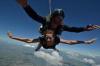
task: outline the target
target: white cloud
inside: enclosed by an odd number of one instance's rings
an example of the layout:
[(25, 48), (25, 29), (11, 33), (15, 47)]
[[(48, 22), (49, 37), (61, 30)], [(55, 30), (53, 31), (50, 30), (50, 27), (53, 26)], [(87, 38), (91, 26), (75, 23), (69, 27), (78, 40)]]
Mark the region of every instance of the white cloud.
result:
[(78, 57), (80, 54), (76, 52), (68, 52), (66, 53), (73, 57)]
[(55, 65), (59, 66), (58, 65), (62, 66), (63, 63), (60, 62), (64, 60), (63, 59), (59, 54), (58, 52), (54, 51), (50, 53), (49, 53), (42, 51), (37, 51), (39, 52), (35, 52), (34, 54), (36, 57), (44, 59), (45, 61), (51, 64), (57, 66)]
[(36, 47), (31, 45), (26, 44), (22, 45), (26, 47), (32, 47), (30, 48), (34, 47), (32, 48)]
[(100, 64), (98, 65), (94, 65), (96, 66), (100, 66)]
[(91, 64), (95, 64), (95, 61), (92, 59), (85, 58), (84, 57), (83, 62)]
[(90, 66), (100, 66), (100, 64), (96, 64), (96, 63), (93, 59), (85, 58), (84, 57), (83, 62), (90, 64), (92, 65)]

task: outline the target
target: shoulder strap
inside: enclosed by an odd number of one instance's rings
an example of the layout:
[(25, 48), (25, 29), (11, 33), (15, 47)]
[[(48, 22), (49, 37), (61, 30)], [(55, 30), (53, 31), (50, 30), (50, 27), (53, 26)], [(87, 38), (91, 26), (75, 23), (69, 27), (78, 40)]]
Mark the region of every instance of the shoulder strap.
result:
[(49, 15), (47, 16), (46, 17), (46, 22), (50, 22), (50, 20), (51, 16)]

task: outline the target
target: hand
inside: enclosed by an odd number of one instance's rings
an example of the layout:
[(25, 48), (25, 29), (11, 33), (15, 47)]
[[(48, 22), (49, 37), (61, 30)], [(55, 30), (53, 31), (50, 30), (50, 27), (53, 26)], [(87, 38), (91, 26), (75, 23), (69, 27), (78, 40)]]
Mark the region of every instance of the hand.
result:
[(17, 1), (22, 7), (26, 7), (28, 5), (27, 0), (17, 0)]
[(10, 32), (7, 33), (7, 34), (9, 38), (13, 38), (13, 34)]
[(96, 42), (96, 41), (95, 37), (94, 39), (92, 39), (85, 41), (85, 44), (92, 44)]
[(88, 31), (100, 28), (100, 26), (98, 25), (88, 25), (85, 29)]

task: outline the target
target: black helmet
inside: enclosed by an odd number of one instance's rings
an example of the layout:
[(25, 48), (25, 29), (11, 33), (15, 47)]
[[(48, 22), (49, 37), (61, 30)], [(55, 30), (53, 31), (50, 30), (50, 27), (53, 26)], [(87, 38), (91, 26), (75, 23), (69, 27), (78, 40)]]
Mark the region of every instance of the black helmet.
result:
[(65, 16), (64, 11), (61, 9), (55, 9), (53, 13), (51, 13), (51, 17), (56, 16), (58, 15), (63, 17), (64, 19)]

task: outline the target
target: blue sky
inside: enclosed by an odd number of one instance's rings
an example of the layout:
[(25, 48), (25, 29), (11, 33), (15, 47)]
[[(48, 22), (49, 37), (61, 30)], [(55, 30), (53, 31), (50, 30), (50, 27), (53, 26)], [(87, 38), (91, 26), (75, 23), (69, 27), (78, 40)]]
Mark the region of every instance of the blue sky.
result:
[[(10, 31), (14, 33), (14, 35), (22, 37), (31, 38), (36, 38), (41, 35), (38, 33), (40, 24), (30, 18), (18, 4), (17, 2), (16, 4), (16, 0), (0, 0), (0, 38), (1, 38), (6, 41), (8, 41), (12, 43), (14, 41), (10, 41), (7, 36), (6, 34), (9, 30)], [(52, 0), (52, 10), (56, 8), (62, 8), (65, 12), (66, 18), (64, 19), (64, 23), (71, 26), (81, 27), (85, 26), (89, 24), (96, 24), (100, 25), (100, 0)], [(69, 39), (86, 40), (92, 38), (97, 38), (97, 42), (92, 45), (75, 45), (71, 46), (67, 45), (61, 45), (57, 47), (61, 47), (59, 48), (69, 50), (80, 52), (84, 54), (87, 54), (100, 55), (100, 51), (99, 53), (100, 47), (100, 30), (92, 30), (94, 31), (86, 32), (79, 33), (77, 34), (78, 33), (64, 32), (62, 33), (61, 37), (65, 39)], [(47, 16), (49, 13), (48, 0), (29, 0), (29, 3), (34, 10), (39, 14), (42, 16)], [(16, 44), (19, 42), (15, 41)]]

